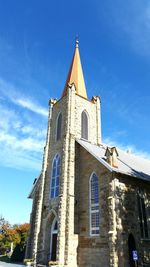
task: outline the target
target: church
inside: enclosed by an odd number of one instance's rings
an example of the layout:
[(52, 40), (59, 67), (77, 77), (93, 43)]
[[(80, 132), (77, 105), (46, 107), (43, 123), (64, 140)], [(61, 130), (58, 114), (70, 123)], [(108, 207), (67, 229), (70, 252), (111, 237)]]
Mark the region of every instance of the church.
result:
[(78, 40), (77, 39), (71, 64), (61, 98), (49, 100), (49, 111), (46, 143), (44, 151), (41, 174), (34, 182), (29, 198), (33, 199), (33, 203), (30, 221), (30, 228), (28, 241), (26, 251), (26, 258), (34, 259), (34, 263), (38, 265), (64, 267), (130, 267), (134, 266), (145, 267), (150, 267), (150, 161), (136, 156), (121, 150), (116, 147), (111, 147), (103, 144), (101, 136), (101, 102), (99, 96), (93, 96), (92, 99), (88, 99), (84, 79), (80, 57)]

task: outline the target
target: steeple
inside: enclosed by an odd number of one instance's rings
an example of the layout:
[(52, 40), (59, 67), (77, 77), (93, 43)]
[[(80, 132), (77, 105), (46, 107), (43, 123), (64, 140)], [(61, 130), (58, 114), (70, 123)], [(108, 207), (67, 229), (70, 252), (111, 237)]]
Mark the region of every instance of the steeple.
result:
[(67, 93), (68, 88), (68, 84), (70, 84), (74, 83), (76, 89), (76, 93), (81, 96), (85, 98), (87, 98), (86, 88), (85, 85), (83, 73), (82, 68), (80, 57), (79, 50), (79, 42), (77, 38), (76, 40), (75, 49), (72, 61), (68, 75), (65, 86), (62, 96), (66, 95)]

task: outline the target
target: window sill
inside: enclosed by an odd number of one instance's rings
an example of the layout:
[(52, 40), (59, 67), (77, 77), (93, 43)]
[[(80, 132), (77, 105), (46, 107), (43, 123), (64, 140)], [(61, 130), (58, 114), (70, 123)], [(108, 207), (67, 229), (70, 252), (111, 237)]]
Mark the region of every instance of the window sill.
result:
[(89, 140), (82, 137), (81, 136), (81, 140), (86, 141), (91, 143)]
[(90, 237), (100, 237), (100, 233), (98, 234), (90, 234)]
[(89, 235), (91, 236), (89, 237), (95, 239), (93, 238), (97, 239), (100, 238), (100, 235)]

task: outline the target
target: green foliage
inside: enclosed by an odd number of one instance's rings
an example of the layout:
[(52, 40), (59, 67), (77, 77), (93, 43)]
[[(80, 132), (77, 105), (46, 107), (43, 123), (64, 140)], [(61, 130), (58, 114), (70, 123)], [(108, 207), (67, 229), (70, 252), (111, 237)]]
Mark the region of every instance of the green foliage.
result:
[(0, 255), (3, 255), (7, 253), (7, 252), (10, 248), (10, 241), (9, 230), (10, 226), (8, 222), (2, 217), (0, 219)]
[(12, 254), (11, 259), (12, 262), (23, 262), (25, 255), (25, 245), (22, 243), (18, 243), (20, 244), (17, 244)]
[(19, 262), (23, 261), (24, 257), (27, 238), (29, 228), (29, 224), (25, 223), (25, 224), (11, 226), (3, 217), (0, 217), (0, 255), (8, 255), (10, 256), (11, 243), (13, 243), (13, 248), (14, 248), (13, 252), (11, 256), (11, 260), (14, 261), (19, 261)]
[(28, 232), (29, 228), (29, 224), (26, 223), (21, 225), (16, 225), (15, 228), (20, 237), (20, 241), (19, 244), (17, 244), (15, 248), (11, 257), (11, 260), (16, 262), (19, 261), (17, 262), (21, 262), (23, 261), (25, 256), (25, 252), (27, 237)]

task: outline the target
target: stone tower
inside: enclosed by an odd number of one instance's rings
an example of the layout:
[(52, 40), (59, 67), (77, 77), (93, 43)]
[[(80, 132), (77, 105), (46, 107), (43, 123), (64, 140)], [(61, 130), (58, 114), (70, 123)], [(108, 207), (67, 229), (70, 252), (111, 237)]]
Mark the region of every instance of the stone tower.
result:
[(99, 97), (93, 97), (90, 101), (87, 96), (83, 73), (80, 58), (78, 44), (78, 40), (76, 40), (75, 50), (62, 96), (59, 100), (54, 99), (50, 99), (49, 104), (49, 111), (48, 126), (46, 144), (44, 151), (43, 161), (41, 174), (33, 186), (30, 196), (33, 200), (33, 206), (30, 221), (31, 225), (28, 243), (26, 253), (26, 258), (34, 258), (36, 262), (46, 264), (50, 260), (58, 262), (58, 266), (77, 267), (78, 227), (78, 218), (75, 218), (75, 207), (76, 203), (75, 188), (75, 147), (76, 139), (80, 139), (87, 140), (93, 144), (99, 145), (101, 141), (100, 102)]

